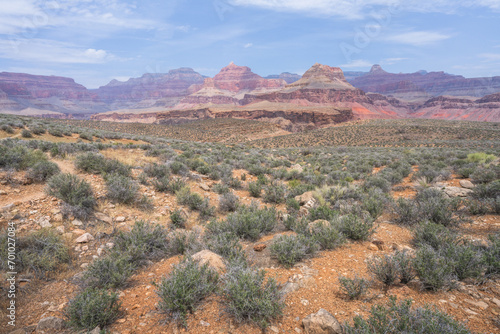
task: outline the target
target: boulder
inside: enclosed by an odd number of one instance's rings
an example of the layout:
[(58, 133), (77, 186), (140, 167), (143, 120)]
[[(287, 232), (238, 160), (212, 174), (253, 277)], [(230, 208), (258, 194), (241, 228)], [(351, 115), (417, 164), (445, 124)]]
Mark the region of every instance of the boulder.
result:
[(472, 194), (473, 190), (464, 188), (454, 187), (446, 187), (445, 186), (444, 191), (448, 196), (453, 197), (467, 197), (471, 192)]
[(94, 238), (90, 233), (85, 233), (83, 234), (74, 241), (77, 243), (86, 243), (91, 241), (95, 239)]
[(471, 181), (467, 180), (460, 180), (459, 183), (461, 187), (469, 189), (473, 189), (475, 186)]
[(52, 333), (56, 330), (60, 330), (64, 328), (65, 326), (64, 320), (60, 318), (56, 317), (47, 317), (42, 319), (38, 322), (36, 329), (37, 334), (38, 333)]
[(113, 222), (112, 218), (103, 213), (98, 212), (98, 213), (95, 214), (95, 217), (99, 220), (108, 224), (112, 224)]
[(199, 186), (202, 190), (206, 191), (210, 191), (210, 187), (206, 184), (204, 183), (200, 183)]
[(330, 313), (324, 309), (320, 309), (317, 313), (310, 314), (310, 315), (303, 319), (303, 325), (307, 334), (342, 334), (342, 328), (340, 324), (336, 318)]
[(314, 200), (313, 193), (312, 191), (307, 191), (309, 192), (306, 192), (301, 195), (295, 197), (295, 201), (296, 199), (298, 201), (300, 205), (304, 205), (305, 204), (311, 200)]
[(226, 266), (224, 263), (223, 258), (219, 255), (212, 252), (208, 250), (203, 250), (193, 255), (192, 258), (196, 261), (197, 261), (202, 265), (208, 263), (209, 267), (211, 267), (220, 273), (225, 271), (226, 270)]

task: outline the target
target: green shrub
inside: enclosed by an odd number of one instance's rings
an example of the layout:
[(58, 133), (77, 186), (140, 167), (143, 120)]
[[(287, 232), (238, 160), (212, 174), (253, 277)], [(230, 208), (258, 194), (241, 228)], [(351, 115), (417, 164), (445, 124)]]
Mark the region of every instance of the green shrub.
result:
[(45, 181), (54, 175), (60, 173), (60, 169), (57, 164), (50, 161), (41, 161), (34, 164), (27, 172), (27, 176), (28, 178), (37, 182), (43, 182)]
[(193, 254), (201, 250), (202, 250), (202, 245), (197, 239), (193, 232), (183, 231), (176, 231), (169, 234), (168, 243), (169, 255), (176, 255)]
[(311, 228), (310, 234), (319, 245), (322, 250), (331, 250), (337, 248), (345, 243), (346, 239), (344, 235), (338, 230), (337, 226), (330, 224), (326, 224), (319, 222)]
[(50, 135), (57, 137), (63, 137), (63, 133), (61, 129), (55, 128), (50, 128), (48, 131)]
[(481, 184), (482, 183), (488, 183), (493, 181), (498, 178), (497, 172), (495, 171), (493, 166), (486, 167), (480, 166), (470, 175), (471, 180), (475, 183)]
[(93, 212), (96, 205), (96, 201), (91, 187), (89, 183), (75, 175), (68, 173), (61, 173), (53, 176), (48, 180), (47, 185), (46, 192), (50, 195), (58, 198), (64, 202), (63, 213), (67, 214), (71, 214), (78, 218), (86, 220)]
[(300, 209), (300, 203), (294, 198), (288, 198), (286, 201), (287, 212), (290, 213), (294, 213), (299, 211)]
[(102, 154), (90, 152), (88, 152), (77, 156), (75, 160), (75, 165), (78, 169), (83, 171), (87, 173), (96, 174), (119, 174), (123, 176), (130, 176), (130, 166), (126, 165), (122, 163), (117, 160), (105, 158)]
[(185, 326), (187, 325), (187, 317), (188, 313), (192, 313), (201, 302), (204, 299), (214, 292), (217, 288), (218, 274), (206, 264), (201, 266), (193, 260), (188, 258), (174, 267), (174, 268), (168, 277), (163, 277), (160, 283), (156, 285), (157, 289), (157, 293), (160, 299), (158, 307), (161, 311), (166, 312), (168, 317), (176, 322)]
[(44, 278), (48, 273), (53, 272), (63, 264), (67, 264), (71, 261), (70, 250), (60, 235), (54, 231), (49, 229), (41, 229), (17, 240), (17, 245), (19, 252), (17, 257), (18, 269), (31, 270), (38, 276)]
[(265, 203), (274, 203), (279, 204), (285, 202), (286, 188), (287, 190), (286, 185), (282, 184), (283, 183), (272, 182), (270, 185), (265, 187), (264, 190), (264, 196), (263, 198)]
[(483, 253), (483, 262), (486, 267), (486, 275), (499, 274), (500, 272), (500, 233), (496, 233), (498, 234), (493, 234), (489, 235), (489, 246)]
[(279, 285), (274, 278), (265, 278), (265, 271), (247, 267), (231, 266), (222, 279), (223, 283), (222, 294), (225, 311), (229, 314), (234, 317), (237, 322), (248, 322), (256, 325), (262, 328), (266, 328), (272, 320), (282, 316), (285, 305)]
[(115, 245), (113, 249), (113, 253), (121, 254), (127, 256), (130, 262), (137, 265), (141, 265), (147, 260), (154, 260), (159, 259), (167, 255), (169, 247), (168, 246), (167, 237), (168, 231), (164, 228), (162, 226), (142, 221), (136, 221), (131, 231), (127, 232), (120, 231), (115, 238)]
[(395, 297), (391, 297), (387, 305), (376, 305), (372, 306), (369, 317), (366, 319), (360, 316), (353, 317), (353, 325), (345, 324), (343, 329), (345, 334), (375, 334), (398, 333), (433, 334), (439, 333), (446, 334), (470, 334), (471, 332), (463, 325), (445, 313), (436, 309), (431, 309), (427, 307), (412, 308), (412, 300), (407, 300), (397, 303)]
[(385, 208), (389, 202), (387, 195), (378, 190), (371, 190), (364, 195), (361, 201), (361, 209), (367, 211), (373, 219), (376, 219), (383, 214)]
[(481, 276), (484, 270), (483, 259), (482, 252), (475, 246), (467, 242), (464, 242), (459, 244), (449, 244), (446, 248), (442, 250), (442, 253), (446, 259), (450, 262), (453, 268), (454, 274), (460, 281), (467, 278), (477, 278)]
[(259, 182), (249, 182), (248, 185), (248, 189), (252, 197), (258, 198), (261, 196), (262, 190), (262, 184)]
[(478, 185), (474, 188), (474, 192), (472, 193), (472, 197), (480, 200), (489, 199), (494, 199), (500, 197), (500, 180), (496, 180), (487, 184), (482, 184)]
[(493, 161), (497, 158), (495, 155), (482, 152), (477, 152), (479, 153), (472, 153), (467, 155), (467, 162), (482, 164), (489, 163)]
[(339, 282), (341, 289), (346, 295), (350, 300), (358, 299), (364, 295), (365, 295), (369, 287), (370, 283), (369, 281), (363, 278), (359, 278), (358, 275), (351, 279), (343, 276), (339, 276)]
[(398, 275), (401, 283), (406, 284), (413, 280), (416, 275), (415, 269), (413, 263), (413, 258), (408, 251), (405, 250), (401, 251), (396, 251), (393, 257), (395, 261), (398, 268)]
[(237, 208), (239, 204), (239, 197), (234, 194), (235, 193), (229, 192), (219, 196), (219, 210), (223, 212), (234, 212)]
[(40, 126), (36, 126), (31, 129), (32, 133), (36, 135), (41, 135), (46, 133), (46, 129)]
[(170, 213), (170, 218), (172, 225), (176, 228), (185, 228), (185, 225), (187, 220), (182, 211), (183, 210), (176, 210)]
[(278, 262), (286, 268), (291, 268), (294, 264), (315, 253), (319, 249), (318, 245), (314, 239), (303, 235), (282, 235), (275, 238), (272, 243), (270, 249), (272, 257), (276, 258)]
[(64, 312), (64, 314), (68, 322), (72, 327), (91, 330), (98, 326), (102, 328), (110, 324), (119, 316), (121, 304), (118, 299), (118, 295), (115, 292), (109, 293), (104, 289), (87, 288), (70, 301)]
[(167, 165), (152, 163), (153, 164), (149, 164), (144, 167), (144, 173), (149, 177), (154, 178), (158, 178), (156, 179), (167, 177), (167, 179), (170, 175), (170, 170)]
[(354, 240), (367, 240), (370, 235), (374, 232), (374, 228), (373, 219), (370, 217), (359, 217), (354, 214), (349, 214), (341, 217), (338, 221), (338, 227), (341, 232), (348, 238)]
[(377, 279), (386, 285), (389, 286), (393, 285), (399, 276), (399, 270), (398, 263), (393, 256), (389, 255), (383, 255), (383, 256), (370, 259), (367, 263), (369, 271), (373, 273)]
[(208, 249), (218, 254), (228, 261), (228, 263), (246, 263), (246, 258), (239, 240), (238, 236), (233, 233), (229, 232), (224, 232), (220, 233), (210, 233), (205, 236), (205, 243)]
[(437, 250), (444, 248), (451, 244), (455, 243), (456, 238), (457, 238), (456, 234), (449, 230), (449, 229), (442, 225), (430, 222), (423, 222), (417, 226), (414, 232), (413, 240), (413, 244), (419, 247), (423, 246), (428, 245)]
[(12, 127), (6, 124), (3, 124), (0, 128), (4, 131), (9, 134), (14, 134), (15, 131), (14, 130)]
[(33, 136), (32, 132), (26, 129), (23, 129), (21, 132), (22, 139), (23, 138), (32, 138)]
[(79, 138), (84, 139), (89, 141), (93, 141), (93, 136), (91, 134), (85, 133), (80, 133), (79, 136)]
[(206, 221), (215, 216), (216, 209), (214, 206), (210, 205), (209, 198), (204, 198), (200, 206), (198, 207), (199, 215), (198, 219), (201, 221)]
[(213, 191), (218, 194), (221, 195), (225, 194), (230, 192), (230, 189), (228, 185), (222, 182), (218, 183), (213, 186)]
[(118, 174), (113, 174), (106, 177), (107, 198), (114, 202), (125, 204), (133, 204), (138, 200), (139, 196), (139, 185), (134, 181), (128, 177)]
[(229, 214), (223, 224), (225, 230), (234, 233), (240, 237), (251, 240), (256, 240), (263, 234), (273, 230), (277, 223), (277, 214), (275, 208), (265, 208), (259, 209), (257, 204), (253, 203), (249, 206), (240, 205), (235, 212)]
[(309, 217), (308, 215), (309, 220), (313, 221), (321, 219), (322, 220), (331, 220), (338, 216), (338, 211), (331, 209), (329, 206), (325, 205), (320, 205), (320, 206), (313, 208), (312, 207), (309, 211)]
[(439, 252), (429, 246), (425, 245), (417, 251), (414, 263), (415, 269), (420, 281), (425, 289), (438, 290), (451, 287), (452, 281), (455, 278), (453, 264), (445, 257), (439, 254)]
[(126, 284), (128, 279), (132, 274), (135, 269), (134, 264), (129, 262), (127, 257), (118, 255), (113, 256), (107, 256), (96, 260), (92, 262), (84, 273), (83, 280), (85, 286), (93, 288), (110, 288), (114, 289), (124, 287)]

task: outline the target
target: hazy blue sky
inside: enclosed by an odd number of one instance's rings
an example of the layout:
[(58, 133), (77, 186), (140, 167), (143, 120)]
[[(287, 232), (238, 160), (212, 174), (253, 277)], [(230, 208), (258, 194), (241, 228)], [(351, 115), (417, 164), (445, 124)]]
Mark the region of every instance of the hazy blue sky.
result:
[(235, 0), (150, 0), (136, 1), (114, 0), (63, 0), (49, 1), (27, 0), (0, 0), (0, 71), (69, 76), (89, 88), (95, 88), (115, 78), (122, 80), (148, 73), (163, 73), (178, 67), (191, 67), (202, 74), (212, 76), (230, 62), (251, 67), (254, 72), (264, 76), (288, 71), (301, 74), (316, 62), (349, 70), (367, 71), (373, 63), (380, 63), (388, 72), (415, 72), (421, 69), (459, 74), (469, 77), (500, 75), (500, 0)]

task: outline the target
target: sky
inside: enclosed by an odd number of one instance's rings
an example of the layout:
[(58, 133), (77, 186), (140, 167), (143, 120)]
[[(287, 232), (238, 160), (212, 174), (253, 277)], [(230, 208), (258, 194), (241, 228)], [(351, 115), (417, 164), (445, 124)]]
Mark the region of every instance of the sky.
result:
[(341, 68), (345, 71), (368, 71), (373, 64), (380, 64), (387, 72), (443, 71), (468, 77), (500, 76), (500, 0), (144, 0), (140, 1), (124, 0), (0, 0), (0, 71), (71, 77), (88, 88), (96, 88), (106, 84), (113, 79), (124, 81), (131, 77), (139, 77), (145, 73), (164, 73), (180, 67), (190, 67), (204, 75), (213, 76), (232, 61), (238, 65), (248, 66), (256, 73), (263, 76), (285, 72), (302, 74), (316, 62)]

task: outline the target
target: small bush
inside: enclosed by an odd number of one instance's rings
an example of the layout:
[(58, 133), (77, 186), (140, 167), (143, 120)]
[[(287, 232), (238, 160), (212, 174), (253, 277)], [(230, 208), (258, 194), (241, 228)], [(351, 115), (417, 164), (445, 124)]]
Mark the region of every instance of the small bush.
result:
[(218, 183), (213, 186), (213, 191), (218, 194), (221, 195), (225, 194), (230, 192), (230, 189), (228, 185), (224, 183), (220, 182), (222, 183)]
[(368, 267), (369, 271), (373, 273), (377, 279), (383, 283), (388, 286), (393, 285), (399, 276), (399, 267), (397, 262), (393, 256), (389, 255), (385, 255), (380, 257), (374, 258), (367, 262)]
[(64, 314), (69, 324), (73, 327), (84, 329), (91, 330), (98, 326), (102, 328), (110, 324), (119, 316), (121, 304), (118, 300), (118, 296), (115, 292), (109, 293), (104, 289), (87, 288), (69, 302)]
[(234, 317), (237, 322), (247, 322), (255, 324), (262, 328), (269, 326), (270, 322), (283, 314), (283, 310), (285, 306), (279, 284), (272, 278), (265, 278), (265, 271), (247, 267), (231, 266), (223, 277), (222, 297), (224, 298), (225, 311)]
[(324, 220), (331, 220), (338, 216), (338, 211), (332, 209), (328, 206), (326, 205), (322, 205), (317, 207), (309, 209), (309, 214), (308, 218), (312, 221), (319, 220), (319, 219)]
[(91, 263), (85, 272), (83, 277), (84, 285), (93, 288), (110, 288), (115, 289), (125, 286), (128, 279), (132, 274), (135, 269), (134, 265), (128, 261), (128, 258), (121, 256), (107, 256), (96, 260)]
[(294, 213), (299, 211), (300, 209), (300, 203), (294, 198), (288, 198), (286, 201), (287, 212), (290, 213)]
[(176, 210), (170, 213), (170, 218), (172, 225), (176, 228), (185, 228), (185, 225), (187, 220), (182, 211), (180, 210)]
[(414, 262), (415, 270), (424, 288), (436, 291), (441, 289), (450, 287), (453, 279), (455, 278), (453, 265), (447, 258), (442, 256), (436, 250), (429, 246), (425, 245), (418, 250)]
[(56, 137), (63, 137), (63, 133), (61, 129), (56, 128), (52, 128), (48, 130), (49, 134)]
[(412, 309), (412, 300), (407, 300), (397, 303), (395, 297), (391, 297), (387, 305), (376, 305), (372, 306), (369, 317), (366, 319), (360, 316), (355, 317), (352, 326), (348, 324), (343, 325), (345, 334), (374, 334), (397, 333), (436, 334), (434, 333), (453, 334), (470, 334), (471, 332), (463, 325), (445, 313), (436, 309), (422, 308), (421, 307)]
[(32, 138), (33, 136), (32, 132), (26, 129), (23, 129), (21, 132), (22, 139), (23, 138)]
[(489, 246), (483, 253), (483, 262), (486, 267), (486, 275), (499, 274), (500, 272), (500, 233), (496, 233), (498, 234), (493, 234), (489, 236)]
[(32, 133), (36, 135), (41, 135), (46, 133), (46, 129), (40, 126), (36, 126), (31, 129)]
[(202, 250), (202, 245), (197, 239), (193, 232), (181, 231), (176, 231), (169, 234), (168, 243), (169, 255), (176, 255), (193, 254), (201, 250)]
[(144, 168), (144, 173), (149, 177), (154, 178), (158, 178), (169, 177), (170, 175), (170, 170), (167, 165), (153, 163), (152, 164), (146, 165)]
[(139, 195), (138, 191), (140, 186), (134, 181), (128, 177), (117, 174), (113, 174), (106, 177), (107, 198), (114, 202), (125, 204), (132, 204), (137, 201)]
[(475, 183), (481, 184), (484, 183), (488, 183), (493, 181), (498, 178), (497, 173), (493, 168), (494, 167), (487, 167), (479, 166), (470, 176), (471, 180)]
[(324, 224), (320, 222), (314, 225), (310, 232), (315, 241), (317, 242), (322, 250), (331, 250), (336, 248), (340, 246), (345, 243), (346, 239), (344, 235), (338, 230), (337, 226), (330, 224)]
[(273, 230), (277, 223), (277, 214), (275, 208), (267, 208), (259, 209), (257, 204), (252, 203), (252, 206), (241, 206), (234, 212), (229, 214), (223, 224), (225, 230), (234, 233), (240, 237), (251, 240), (257, 240), (261, 234), (269, 232)]
[(263, 198), (266, 203), (274, 203), (279, 204), (285, 202), (286, 187), (284, 184), (280, 183), (272, 182), (270, 185), (265, 187), (264, 190), (264, 196)]
[(210, 234), (206, 235), (205, 239), (205, 243), (208, 249), (218, 254), (224, 258), (230, 263), (246, 263), (246, 258), (239, 240), (238, 236), (233, 233), (229, 232), (221, 232), (223, 233)]
[(6, 124), (3, 124), (1, 127), (2, 130), (9, 134), (14, 134), (15, 131), (14, 130), (12, 127)]
[(31, 270), (38, 276), (44, 278), (46, 274), (54, 271), (62, 265), (70, 262), (70, 250), (60, 235), (55, 232), (55, 231), (47, 229), (42, 229), (28, 235), (25, 237), (18, 239), (17, 245), (19, 250), (18, 257), (18, 265), (20, 269)]
[(354, 214), (350, 214), (343, 216), (339, 219), (339, 223), (338, 227), (341, 232), (348, 238), (354, 240), (367, 240), (370, 235), (374, 232), (374, 226), (373, 221), (371, 217), (361, 217), (361, 218)]
[(88, 152), (77, 156), (75, 160), (75, 165), (78, 169), (91, 174), (119, 174), (123, 176), (130, 176), (130, 166), (126, 165), (122, 163), (117, 160), (105, 158), (103, 155), (96, 153)]
[(210, 205), (209, 199), (205, 198), (202, 202), (200, 206), (198, 207), (199, 215), (198, 219), (201, 221), (206, 221), (215, 216), (216, 209), (214, 206)]
[(281, 235), (273, 240), (270, 248), (272, 256), (276, 258), (278, 262), (286, 268), (291, 268), (294, 264), (315, 253), (319, 249), (318, 245), (313, 238), (307, 237), (303, 235)]
[(259, 198), (261, 196), (262, 190), (262, 184), (259, 182), (249, 182), (248, 185), (248, 189), (250, 193), (251, 196), (255, 198)]
[(57, 164), (49, 161), (41, 161), (36, 163), (28, 170), (27, 175), (28, 178), (36, 182), (43, 182), (45, 181), (54, 175), (60, 173), (60, 169)]
[(448, 261), (451, 262), (455, 276), (460, 280), (468, 278), (477, 278), (481, 276), (484, 270), (482, 251), (481, 253), (477, 247), (469, 243), (466, 242), (458, 244), (450, 244), (441, 252)]
[(55, 175), (48, 180), (46, 191), (49, 195), (56, 197), (62, 200), (65, 204), (63, 207), (63, 213), (67, 214), (71, 214), (78, 218), (86, 220), (93, 212), (96, 205), (96, 201), (91, 187), (89, 183), (75, 175), (68, 173), (66, 174), (59, 174)]
[(339, 282), (341, 289), (346, 295), (350, 300), (358, 299), (364, 295), (365, 295), (368, 289), (370, 284), (368, 280), (355, 276), (353, 279), (342, 276), (339, 276)]
[(397, 251), (393, 256), (398, 268), (398, 275), (402, 284), (407, 284), (415, 278), (416, 274), (415, 269), (413, 263), (413, 258), (408, 251), (404, 250), (402, 251)]
[(178, 191), (176, 193), (177, 200), (180, 205), (186, 205), (192, 210), (198, 210), (203, 203), (203, 197), (197, 193), (192, 193), (188, 187), (184, 187)]
[(167, 317), (185, 326), (187, 325), (186, 319), (188, 314), (193, 312), (203, 299), (207, 297), (217, 289), (218, 274), (206, 264), (201, 266), (193, 260), (188, 258), (188, 259), (175, 266), (173, 270), (168, 277), (163, 277), (160, 283), (156, 285), (157, 289), (157, 293), (160, 299), (158, 308), (162, 311), (167, 313)]
[(234, 194), (235, 193), (229, 192), (220, 196), (219, 197), (219, 210), (223, 212), (234, 212), (237, 208), (239, 204), (239, 197)]
[(455, 243), (456, 238), (456, 234), (452, 232), (447, 228), (442, 225), (429, 222), (422, 222), (415, 230), (413, 240), (413, 244), (419, 247), (423, 246), (428, 245), (437, 250), (444, 248), (451, 244)]
[(129, 232), (120, 232), (115, 238), (115, 245), (113, 249), (113, 253), (121, 254), (127, 257), (131, 263), (141, 265), (146, 260), (158, 259), (163, 257), (168, 253), (167, 230), (160, 225), (156, 225), (142, 221), (136, 221), (131, 231)]

